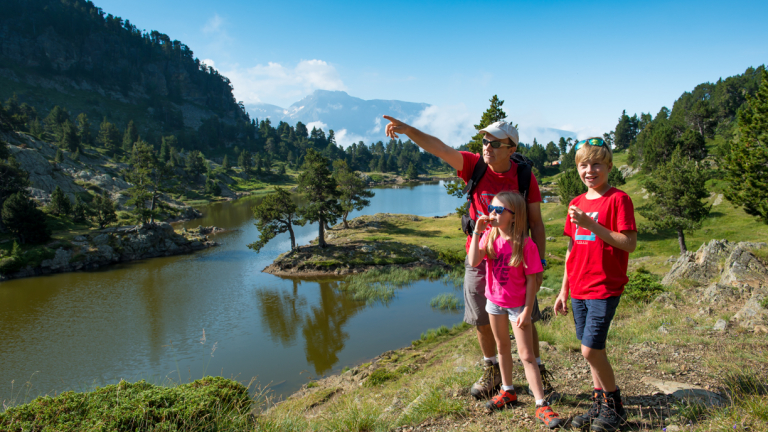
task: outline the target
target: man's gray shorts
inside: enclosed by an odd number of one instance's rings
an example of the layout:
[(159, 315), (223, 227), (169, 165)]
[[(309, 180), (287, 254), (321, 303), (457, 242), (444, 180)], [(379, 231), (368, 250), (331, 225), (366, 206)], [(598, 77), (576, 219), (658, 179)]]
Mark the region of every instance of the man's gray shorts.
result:
[[(474, 326), (489, 325), (490, 323), (489, 316), (485, 309), (487, 300), (485, 296), (486, 278), (486, 264), (485, 259), (481, 264), (476, 267), (471, 267), (468, 263), (468, 257), (465, 261), (464, 294), (465, 310), (464, 321)], [(535, 299), (531, 318), (534, 323), (541, 319), (541, 314), (537, 299)]]

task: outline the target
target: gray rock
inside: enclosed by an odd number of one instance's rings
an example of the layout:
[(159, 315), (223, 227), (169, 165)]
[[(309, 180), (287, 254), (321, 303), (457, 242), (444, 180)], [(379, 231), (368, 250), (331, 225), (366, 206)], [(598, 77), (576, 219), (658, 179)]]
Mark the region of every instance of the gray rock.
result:
[(662, 325), (656, 330), (660, 333), (663, 334), (667, 334), (669, 333), (669, 329), (666, 326)]
[(87, 238), (83, 236), (75, 236), (73, 240), (77, 242), (86, 242), (87, 240)]
[(723, 319), (719, 319), (715, 324), (713, 328), (714, 330), (718, 331), (722, 331), (726, 330), (728, 326), (728, 322)]
[(725, 399), (718, 394), (707, 390), (698, 386), (689, 384), (665, 380), (649, 377), (643, 377), (641, 382), (657, 387), (666, 394), (671, 395), (679, 400), (702, 404), (708, 407), (717, 406), (721, 406), (725, 403)]
[(725, 269), (722, 274), (720, 279), (720, 283), (730, 285), (734, 285), (739, 283), (748, 285), (753, 288), (758, 288), (762, 286), (768, 286), (768, 269), (749, 251), (765, 247), (765, 243), (754, 243), (742, 242), (737, 244), (728, 257), (725, 264)]
[(746, 303), (741, 310), (738, 311), (734, 317), (735, 320), (739, 321), (739, 325), (742, 327), (754, 329), (758, 326), (764, 326), (768, 321), (768, 309), (764, 308), (761, 304), (768, 296), (768, 290), (761, 289), (753, 292), (752, 296)]
[(556, 241), (556, 238), (554, 237), (548, 237), (547, 236), (546, 241), (552, 242)]
[(73, 252), (60, 248), (56, 250), (54, 258), (42, 261), (41, 268), (53, 270), (59, 270), (69, 266), (70, 261), (73, 256)]
[(734, 291), (732, 287), (718, 283), (713, 283), (706, 288), (702, 294), (701, 300), (709, 302), (711, 304), (718, 304), (723, 302), (732, 300), (733, 295)]
[(736, 245), (726, 240), (713, 240), (708, 244), (703, 244), (696, 253), (688, 252), (679, 257), (669, 272), (664, 278), (661, 283), (665, 285), (670, 285), (682, 279), (687, 279), (692, 280), (701, 284), (706, 284), (721, 274), (722, 268), (722, 264)]

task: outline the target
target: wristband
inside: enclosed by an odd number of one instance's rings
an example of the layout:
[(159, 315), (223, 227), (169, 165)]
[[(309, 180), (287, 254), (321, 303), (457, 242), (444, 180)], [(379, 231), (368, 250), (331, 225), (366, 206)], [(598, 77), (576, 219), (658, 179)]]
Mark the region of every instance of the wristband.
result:
[(541, 262), (542, 266), (546, 268), (547, 264), (547, 263), (546, 259), (541, 259)]

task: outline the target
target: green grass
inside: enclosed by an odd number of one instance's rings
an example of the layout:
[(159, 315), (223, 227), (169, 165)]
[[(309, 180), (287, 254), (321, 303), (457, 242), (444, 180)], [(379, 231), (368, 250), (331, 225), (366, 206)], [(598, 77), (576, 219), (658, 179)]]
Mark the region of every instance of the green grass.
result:
[(431, 307), (436, 309), (443, 310), (457, 310), (463, 307), (462, 302), (457, 298), (455, 294), (451, 293), (441, 293), (431, 299), (430, 304)]

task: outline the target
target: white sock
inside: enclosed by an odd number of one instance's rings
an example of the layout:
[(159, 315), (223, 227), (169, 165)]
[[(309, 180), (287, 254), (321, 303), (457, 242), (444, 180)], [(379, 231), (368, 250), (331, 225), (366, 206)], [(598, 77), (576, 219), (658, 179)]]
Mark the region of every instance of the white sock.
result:
[(497, 356), (492, 356), (494, 357), (484, 357), (484, 361), (490, 361), (494, 364), (498, 364), (498, 361)]
[(514, 391), (514, 386), (512, 385), (508, 386), (506, 385), (502, 385), (503, 390), (507, 392), (512, 391)]
[(539, 357), (537, 357), (536, 360), (537, 365), (541, 366), (542, 364), (541, 358)]
[(537, 400), (535, 401), (535, 405), (538, 407), (544, 406), (545, 400), (543, 399), (539, 400)]

